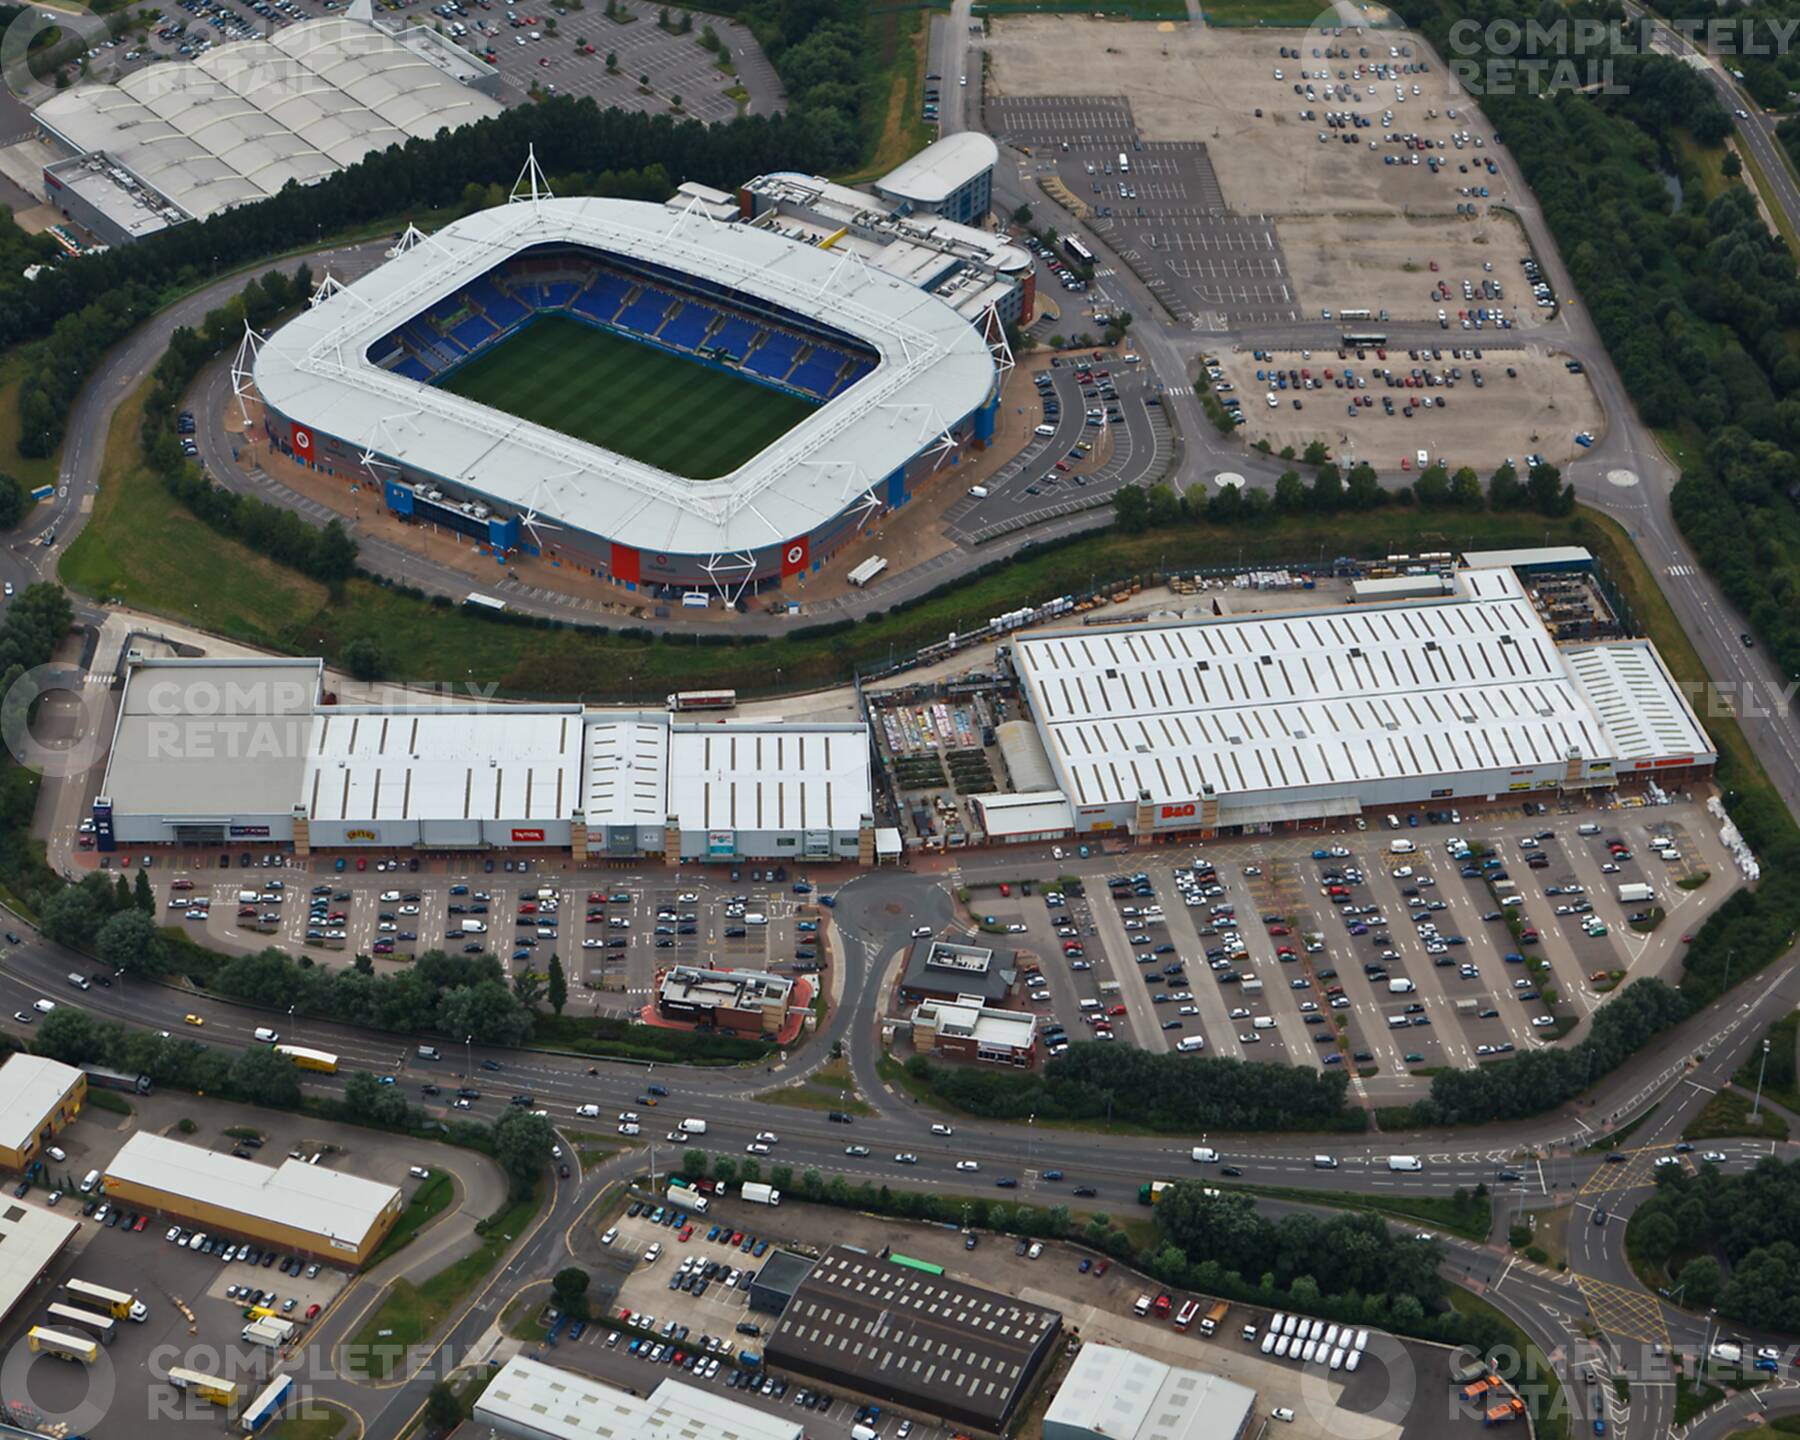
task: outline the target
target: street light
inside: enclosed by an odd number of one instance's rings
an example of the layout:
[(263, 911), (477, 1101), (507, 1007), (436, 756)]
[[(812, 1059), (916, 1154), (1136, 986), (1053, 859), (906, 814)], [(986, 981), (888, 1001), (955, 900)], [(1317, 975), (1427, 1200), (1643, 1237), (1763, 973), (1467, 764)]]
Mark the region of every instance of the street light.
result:
[(1750, 1118), (1752, 1122), (1758, 1121), (1760, 1116), (1760, 1099), (1767, 1062), (1772, 1044), (1766, 1037), (1762, 1042), (1762, 1054), (1759, 1066), (1759, 1075), (1756, 1089), (1755, 1100)]
[(472, 1079), (473, 1073), (472, 1050), (472, 1035), (465, 1035), (465, 1042), (466, 1057), (465, 1074), (465, 1079)]

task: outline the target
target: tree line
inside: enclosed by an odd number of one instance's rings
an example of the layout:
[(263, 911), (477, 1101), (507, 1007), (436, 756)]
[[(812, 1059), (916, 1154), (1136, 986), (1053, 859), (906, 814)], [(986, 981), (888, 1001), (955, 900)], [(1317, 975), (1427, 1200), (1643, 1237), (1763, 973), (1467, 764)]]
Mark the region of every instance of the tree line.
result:
[(354, 573), (358, 545), (336, 516), (319, 528), (307, 523), (294, 511), (216, 484), (182, 452), (177, 426), (181, 403), (201, 368), (242, 341), (246, 324), (262, 332), (280, 315), (306, 302), (314, 288), (311, 269), (303, 263), (290, 273), (273, 270), (250, 280), (236, 297), (207, 313), (199, 329), (178, 326), (153, 372), (140, 430), (140, 449), (146, 464), (159, 476), (167, 489), (210, 529), (241, 541), (264, 555), (331, 586), (339, 586)]
[(1232, 1130), (1319, 1130), (1364, 1128), (1364, 1114), (1344, 1108), (1348, 1077), (1340, 1068), (1322, 1071), (1258, 1062), (1244, 1062), (1084, 1042), (1073, 1044), (1064, 1055), (1049, 1058), (1040, 1072), (1004, 1071), (993, 1067), (941, 1066), (915, 1054), (907, 1063), (908, 1070), (945, 1101), (971, 1114), (994, 1119), (1023, 1120), (1033, 1115), (1043, 1121), (1112, 1120), (1170, 1132), (1187, 1132), (1204, 1128)]
[(1716, 1305), (1719, 1315), (1758, 1328), (1800, 1333), (1800, 1229), (1800, 1162), (1766, 1157), (1745, 1173), (1728, 1175), (1708, 1164), (1694, 1173), (1673, 1165), (1657, 1171), (1656, 1193), (1634, 1212), (1627, 1234), (1631, 1256), (1670, 1269), (1668, 1293), (1682, 1306), (1700, 1311)]

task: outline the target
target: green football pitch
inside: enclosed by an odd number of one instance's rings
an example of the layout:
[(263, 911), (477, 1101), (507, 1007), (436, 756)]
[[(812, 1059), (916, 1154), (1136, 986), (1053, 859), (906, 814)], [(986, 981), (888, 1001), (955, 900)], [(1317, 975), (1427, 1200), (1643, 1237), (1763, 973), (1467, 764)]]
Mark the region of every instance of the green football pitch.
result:
[(440, 388), (689, 479), (709, 479), (730, 473), (812, 413), (816, 404), (598, 329), (563, 315), (541, 318), (447, 376)]

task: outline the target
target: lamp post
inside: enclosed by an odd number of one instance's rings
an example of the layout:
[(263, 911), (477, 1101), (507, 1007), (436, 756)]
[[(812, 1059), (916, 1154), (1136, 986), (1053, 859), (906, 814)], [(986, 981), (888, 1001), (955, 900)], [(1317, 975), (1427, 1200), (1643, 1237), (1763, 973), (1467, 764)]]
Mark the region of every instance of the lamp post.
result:
[(466, 1059), (465, 1068), (465, 1078), (472, 1080), (473, 1074), (472, 1049), (472, 1035), (465, 1035), (465, 1044)]
[(1762, 1052), (1755, 1098), (1750, 1118), (1753, 1123), (1760, 1119), (1760, 1099), (1767, 1062), (1772, 1044), (1766, 1037), (1762, 1042)]

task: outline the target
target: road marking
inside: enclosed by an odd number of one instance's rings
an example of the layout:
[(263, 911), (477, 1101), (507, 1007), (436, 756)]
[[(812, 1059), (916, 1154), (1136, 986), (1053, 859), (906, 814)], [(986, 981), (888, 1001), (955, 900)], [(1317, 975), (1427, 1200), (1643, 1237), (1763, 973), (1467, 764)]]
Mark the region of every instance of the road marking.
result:
[(1669, 1336), (1661, 1304), (1655, 1296), (1578, 1273), (1576, 1280), (1596, 1324), (1610, 1335), (1643, 1343), (1667, 1345)]

